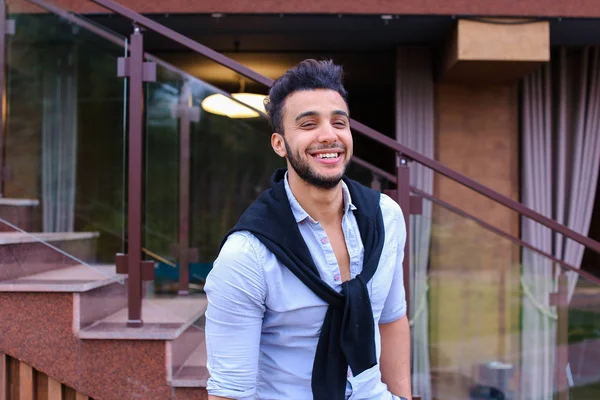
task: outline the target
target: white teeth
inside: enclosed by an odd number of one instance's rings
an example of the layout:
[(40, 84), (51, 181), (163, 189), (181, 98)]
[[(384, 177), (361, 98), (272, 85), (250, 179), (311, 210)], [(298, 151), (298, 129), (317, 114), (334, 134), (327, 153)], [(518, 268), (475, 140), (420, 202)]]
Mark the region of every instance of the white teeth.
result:
[(338, 155), (338, 153), (324, 153), (322, 154), (318, 154), (317, 157), (320, 158), (336, 158)]

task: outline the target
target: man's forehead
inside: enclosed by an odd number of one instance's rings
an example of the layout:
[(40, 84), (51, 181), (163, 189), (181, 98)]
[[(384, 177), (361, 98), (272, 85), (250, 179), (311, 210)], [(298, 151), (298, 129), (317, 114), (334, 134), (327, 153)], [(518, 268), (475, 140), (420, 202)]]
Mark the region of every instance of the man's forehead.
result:
[(340, 94), (336, 91), (323, 89), (298, 91), (291, 94), (286, 100), (284, 108), (287, 108), (287, 111), (292, 111), (294, 118), (301, 113), (311, 111), (316, 114), (320, 114), (324, 113), (328, 114), (335, 113), (342, 111), (347, 114), (347, 107), (346, 103)]

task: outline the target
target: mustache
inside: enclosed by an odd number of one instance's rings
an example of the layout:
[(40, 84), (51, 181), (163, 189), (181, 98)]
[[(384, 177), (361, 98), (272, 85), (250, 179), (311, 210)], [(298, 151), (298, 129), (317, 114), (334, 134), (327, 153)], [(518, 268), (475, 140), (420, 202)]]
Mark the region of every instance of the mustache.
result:
[(339, 150), (345, 152), (346, 152), (347, 148), (343, 144), (339, 143), (335, 143), (332, 145), (325, 145), (313, 146), (307, 149), (307, 152), (317, 151), (326, 150)]

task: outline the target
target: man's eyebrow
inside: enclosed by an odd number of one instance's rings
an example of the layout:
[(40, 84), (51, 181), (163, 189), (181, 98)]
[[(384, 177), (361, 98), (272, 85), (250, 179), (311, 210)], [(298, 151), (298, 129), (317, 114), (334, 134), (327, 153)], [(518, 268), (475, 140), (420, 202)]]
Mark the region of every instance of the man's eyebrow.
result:
[[(294, 120), (298, 121), (303, 118), (309, 116), (318, 116), (319, 114), (318, 112), (314, 111), (305, 111), (297, 116)], [(342, 110), (336, 110), (331, 113), (333, 115), (345, 116), (343, 117), (349, 118), (349, 117), (348, 113)]]
[(350, 118), (349, 117), (348, 113), (342, 110), (336, 110), (332, 112), (332, 115), (336, 115), (345, 116), (346, 118)]
[(306, 111), (298, 115), (295, 119), (295, 121), (298, 121), (303, 118), (309, 116), (315, 116), (320, 115), (315, 111)]

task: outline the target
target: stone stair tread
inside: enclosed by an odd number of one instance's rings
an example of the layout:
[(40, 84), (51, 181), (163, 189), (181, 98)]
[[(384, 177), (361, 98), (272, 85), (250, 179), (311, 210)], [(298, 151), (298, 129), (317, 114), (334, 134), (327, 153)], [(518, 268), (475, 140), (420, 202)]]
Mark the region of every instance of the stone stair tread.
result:
[(191, 354), (180, 369), (175, 372), (170, 383), (172, 387), (206, 387), (209, 374), (206, 366), (207, 364), (206, 343), (203, 339)]
[(26, 207), (31, 206), (38, 206), (39, 204), (39, 200), (35, 199), (15, 198), (0, 198), (0, 206), (22, 206)]
[(43, 242), (67, 241), (76, 240), (93, 239), (99, 236), (99, 232), (45, 232), (33, 233), (11, 232), (0, 232), (0, 245)]
[(128, 318), (128, 309), (124, 308), (105, 318), (97, 321), (88, 327), (81, 330), (78, 334), (79, 338), (84, 339), (142, 340), (173, 340), (180, 336), (186, 329), (203, 316), (206, 310), (207, 302), (205, 296), (189, 296), (187, 297), (159, 298), (146, 299), (142, 300), (142, 314), (143, 326), (138, 328), (131, 328), (126, 325)]
[(115, 265), (87, 265), (80, 264), (66, 267), (38, 273), (10, 280), (0, 281), (0, 292), (84, 292), (116, 282), (124, 282), (124, 275), (117, 274)]

